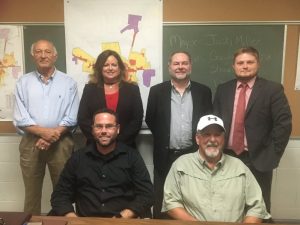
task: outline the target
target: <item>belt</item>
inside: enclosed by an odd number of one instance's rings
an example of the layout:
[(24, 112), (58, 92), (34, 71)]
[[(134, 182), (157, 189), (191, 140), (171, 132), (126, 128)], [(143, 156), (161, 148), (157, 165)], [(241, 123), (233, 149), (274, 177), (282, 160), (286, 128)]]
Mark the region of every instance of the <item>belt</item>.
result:
[(247, 156), (247, 158), (249, 154), (248, 153), (248, 149), (245, 149), (245, 150), (240, 153), (242, 154), (237, 155), (234, 150), (227, 148), (222, 151), (227, 154), (238, 158)]
[(169, 149), (169, 153), (175, 155), (179, 155), (184, 153), (185, 152), (181, 149)]
[(238, 155), (231, 149), (224, 149), (223, 153), (224, 151), (224, 153), (237, 158), (241, 160), (245, 164), (249, 167), (251, 164), (250, 156), (249, 155), (249, 151), (245, 150), (242, 153)]
[(168, 167), (168, 171), (174, 161), (181, 156), (185, 154), (190, 153), (195, 151), (192, 146), (187, 148), (181, 149), (175, 149), (169, 148), (168, 151), (168, 162), (167, 162), (169, 169)]
[(179, 155), (185, 154), (187, 153), (191, 153), (197, 151), (192, 147), (194, 146), (191, 146), (187, 148), (178, 149), (174, 149), (170, 148), (168, 149), (170, 154)]

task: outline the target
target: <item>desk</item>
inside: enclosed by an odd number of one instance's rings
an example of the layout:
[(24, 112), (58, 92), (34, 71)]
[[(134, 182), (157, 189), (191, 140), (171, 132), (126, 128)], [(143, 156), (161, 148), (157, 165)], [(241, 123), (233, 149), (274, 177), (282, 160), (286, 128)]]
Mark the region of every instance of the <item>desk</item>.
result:
[[(47, 216), (34, 216), (31, 218), (31, 222), (44, 222), (44, 225), (60, 225), (64, 224), (73, 225), (242, 225), (242, 223), (210, 222), (194, 222), (190, 221), (170, 220), (145, 219), (125, 219), (113, 218), (85, 217), (69, 218), (65, 217)], [(286, 224), (276, 224), (279, 225), (288, 225)], [(259, 224), (262, 225), (264, 224)]]
[(22, 225), (31, 219), (31, 215), (30, 213), (22, 212), (7, 212), (3, 211), (1, 212), (0, 213), (0, 218), (2, 219), (1, 222), (3, 222), (7, 225)]

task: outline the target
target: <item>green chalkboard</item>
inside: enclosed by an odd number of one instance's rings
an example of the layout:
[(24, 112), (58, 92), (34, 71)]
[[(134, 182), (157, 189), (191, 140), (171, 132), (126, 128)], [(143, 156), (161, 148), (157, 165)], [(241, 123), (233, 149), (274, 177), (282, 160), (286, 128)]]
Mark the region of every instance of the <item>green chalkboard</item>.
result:
[[(260, 52), (261, 64), (259, 75), (270, 80), (281, 82), (282, 78), (282, 71), (285, 25), (205, 25), (201, 24), (193, 25), (175, 25), (165, 24), (163, 27), (163, 80), (168, 80), (169, 76), (167, 64), (170, 53), (177, 50), (183, 50), (191, 53), (193, 64), (193, 70), (191, 75), (191, 79), (207, 85), (211, 88), (214, 94), (217, 85), (235, 77), (232, 68), (232, 58), (233, 54), (238, 48), (246, 46), (253, 46)], [(24, 37), (25, 71), (30, 72), (35, 68), (30, 55), (30, 48), (32, 43), (39, 39), (46, 39), (50, 40), (56, 45), (58, 52), (58, 58), (56, 66), (61, 71), (66, 72), (66, 65), (65, 38), (64, 27), (61, 23), (57, 25), (27, 25), (23, 26)]]
[(163, 80), (169, 80), (169, 75), (167, 65), (170, 53), (177, 50), (182, 50), (187, 51), (191, 54), (193, 63), (191, 79), (207, 85), (211, 88), (214, 94), (217, 85), (233, 78), (232, 61), (233, 54), (238, 48), (248, 46), (253, 46), (260, 52), (261, 66), (259, 74), (260, 76), (277, 82), (281, 82), (282, 74), (283, 53), (284, 41), (284, 25), (164, 25), (163, 30)]
[(25, 72), (27, 73), (32, 71), (35, 70), (35, 66), (32, 60), (32, 58), (30, 54), (30, 50), (32, 43), (33, 43), (40, 39), (45, 39), (50, 41), (53, 42), (57, 49), (58, 54), (58, 58), (55, 65), (57, 69), (61, 71), (66, 72), (66, 60), (65, 39), (64, 26), (62, 25), (23, 25), (24, 44), (25, 66)]

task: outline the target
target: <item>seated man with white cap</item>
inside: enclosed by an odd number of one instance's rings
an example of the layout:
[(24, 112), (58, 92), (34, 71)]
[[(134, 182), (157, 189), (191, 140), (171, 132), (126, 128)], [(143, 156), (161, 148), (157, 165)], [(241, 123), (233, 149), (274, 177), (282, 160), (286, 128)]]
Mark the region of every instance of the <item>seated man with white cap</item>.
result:
[(232, 222), (259, 223), (271, 217), (266, 210), (261, 190), (255, 178), (246, 165), (238, 159), (225, 154), (223, 154), (225, 130), (222, 119), (214, 115), (207, 115), (200, 118), (197, 126), (196, 141), (199, 147), (199, 151), (184, 155), (177, 159), (173, 164), (166, 179), (164, 189), (164, 198), (162, 211), (168, 213), (168, 215), (175, 219), (197, 221), (215, 221)]

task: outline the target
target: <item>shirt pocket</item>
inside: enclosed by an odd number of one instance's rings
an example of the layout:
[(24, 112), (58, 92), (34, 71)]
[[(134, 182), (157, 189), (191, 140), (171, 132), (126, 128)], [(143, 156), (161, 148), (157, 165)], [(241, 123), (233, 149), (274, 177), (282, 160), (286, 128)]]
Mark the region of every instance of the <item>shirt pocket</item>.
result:
[(225, 211), (229, 213), (232, 212), (240, 212), (241, 208), (243, 210), (245, 206), (245, 180), (243, 175), (237, 175), (215, 181), (215, 183), (212, 187), (214, 194), (215, 192), (214, 196), (213, 201), (217, 208), (223, 209), (225, 213)]

